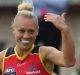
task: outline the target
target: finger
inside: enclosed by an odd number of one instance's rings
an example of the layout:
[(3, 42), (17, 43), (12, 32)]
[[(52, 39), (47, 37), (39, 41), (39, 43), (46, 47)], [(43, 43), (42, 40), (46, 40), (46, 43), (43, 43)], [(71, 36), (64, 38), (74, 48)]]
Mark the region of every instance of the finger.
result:
[(49, 21), (49, 19), (48, 18), (44, 18), (45, 21)]
[(65, 17), (66, 13), (64, 13), (66, 12), (62, 13), (61, 18), (62, 16), (63, 21), (65, 21)]
[(60, 15), (64, 18), (66, 14), (65, 12)]
[(53, 17), (57, 14), (47, 13), (43, 16), (47, 17), (49, 16), (53, 16)]

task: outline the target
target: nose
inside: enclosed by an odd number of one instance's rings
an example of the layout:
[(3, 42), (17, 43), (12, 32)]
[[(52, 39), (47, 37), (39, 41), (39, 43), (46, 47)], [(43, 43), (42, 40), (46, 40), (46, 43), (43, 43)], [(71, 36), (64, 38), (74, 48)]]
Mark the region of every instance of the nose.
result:
[(27, 39), (27, 38), (31, 37), (30, 36), (28, 32), (25, 32), (23, 36), (23, 38)]

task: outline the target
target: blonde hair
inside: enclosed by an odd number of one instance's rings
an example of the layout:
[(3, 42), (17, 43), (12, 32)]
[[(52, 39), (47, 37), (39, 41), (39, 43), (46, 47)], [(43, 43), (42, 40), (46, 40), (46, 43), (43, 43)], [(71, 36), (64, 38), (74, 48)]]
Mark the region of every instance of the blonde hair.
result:
[(32, 4), (30, 3), (25, 3), (23, 2), (22, 4), (18, 5), (18, 13), (16, 14), (22, 14), (28, 16), (34, 16), (34, 8)]
[(32, 3), (27, 2), (27, 3), (24, 2), (18, 5), (18, 10), (17, 15), (16, 15), (12, 24), (12, 26), (14, 26), (18, 16), (22, 15), (23, 16), (33, 19), (35, 21), (38, 28), (39, 30), (38, 19), (34, 12), (34, 5), (33, 7)]

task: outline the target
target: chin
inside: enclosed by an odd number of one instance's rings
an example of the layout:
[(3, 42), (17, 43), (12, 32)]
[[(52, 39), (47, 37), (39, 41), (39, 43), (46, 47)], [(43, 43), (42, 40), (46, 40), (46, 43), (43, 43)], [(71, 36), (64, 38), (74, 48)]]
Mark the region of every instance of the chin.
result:
[(20, 44), (18, 45), (19, 49), (24, 50), (29, 50), (32, 46), (32, 44)]
[(22, 46), (22, 50), (29, 50), (31, 47), (32, 46)]
[(23, 47), (20, 49), (25, 50), (29, 50), (31, 48), (27, 47)]

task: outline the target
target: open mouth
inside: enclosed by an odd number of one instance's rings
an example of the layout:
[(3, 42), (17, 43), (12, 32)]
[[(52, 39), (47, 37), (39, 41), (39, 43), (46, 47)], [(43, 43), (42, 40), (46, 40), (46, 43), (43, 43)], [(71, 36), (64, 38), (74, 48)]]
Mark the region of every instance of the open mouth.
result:
[(30, 42), (31, 41), (22, 40), (22, 43), (25, 44), (29, 44)]

